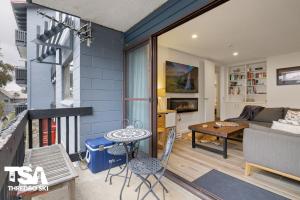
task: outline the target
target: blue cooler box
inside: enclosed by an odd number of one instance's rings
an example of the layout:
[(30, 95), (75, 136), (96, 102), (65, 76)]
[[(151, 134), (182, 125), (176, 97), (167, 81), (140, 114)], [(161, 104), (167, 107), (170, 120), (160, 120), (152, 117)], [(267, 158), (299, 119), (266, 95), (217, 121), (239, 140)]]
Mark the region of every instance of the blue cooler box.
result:
[(109, 160), (114, 159), (114, 161), (112, 165), (113, 167), (118, 166), (125, 163), (126, 161), (126, 156), (113, 156), (107, 153), (107, 149), (111, 147), (114, 143), (105, 139), (104, 137), (98, 137), (100, 138), (91, 139), (87, 139), (85, 143), (87, 149), (86, 154), (86, 160), (88, 164), (88, 168), (94, 173), (100, 172), (105, 170), (109, 168)]

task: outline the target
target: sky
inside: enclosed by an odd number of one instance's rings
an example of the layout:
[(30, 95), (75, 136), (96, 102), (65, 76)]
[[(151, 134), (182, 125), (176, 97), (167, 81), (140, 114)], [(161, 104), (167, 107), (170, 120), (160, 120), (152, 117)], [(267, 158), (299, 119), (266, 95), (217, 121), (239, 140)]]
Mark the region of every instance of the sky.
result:
[[(7, 63), (11, 64), (15, 66), (24, 66), (24, 62), (20, 57), (17, 49), (15, 43), (15, 29), (17, 29), (16, 21), (15, 20), (11, 5), (10, 0), (0, 0), (0, 47), (3, 55), (0, 59)], [(5, 88), (6, 90), (15, 91), (19, 91), (22, 89), (18, 85), (13, 82), (10, 82)]]

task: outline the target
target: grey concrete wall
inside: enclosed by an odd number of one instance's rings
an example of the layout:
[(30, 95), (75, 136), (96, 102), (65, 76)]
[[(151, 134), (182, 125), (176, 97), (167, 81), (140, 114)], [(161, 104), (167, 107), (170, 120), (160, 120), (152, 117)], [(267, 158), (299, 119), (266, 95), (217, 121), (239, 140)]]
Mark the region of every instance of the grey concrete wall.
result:
[[(84, 148), (84, 141), (88, 138), (93, 138), (101, 136), (106, 132), (122, 127), (121, 126), (123, 114), (122, 113), (122, 102), (123, 80), (123, 33), (116, 31), (94, 24), (93, 23), (92, 28), (93, 37), (94, 39), (91, 46), (87, 48), (86, 43), (81, 43), (80, 48), (80, 106), (89, 106), (93, 107), (94, 115), (80, 118), (80, 133), (81, 149)], [(73, 77), (76, 79), (77, 75)]]
[[(48, 19), (46, 19), (36, 13), (37, 8), (28, 8), (27, 11), (27, 63), (28, 71), (27, 69), (28, 91), (28, 108), (32, 109), (32, 108), (36, 109), (41, 108), (50, 108), (51, 103), (54, 101), (54, 87), (51, 82), (51, 66), (53, 65), (47, 64), (42, 64), (35, 61), (36, 57), (36, 45), (32, 42), (36, 37), (37, 33), (36, 30), (37, 30), (36, 26), (40, 24), (42, 33), (44, 30), (44, 21)], [(55, 12), (50, 10), (42, 9), (42, 10), (50, 15), (55, 16)], [(52, 61), (55, 61), (55, 58), (53, 57)]]

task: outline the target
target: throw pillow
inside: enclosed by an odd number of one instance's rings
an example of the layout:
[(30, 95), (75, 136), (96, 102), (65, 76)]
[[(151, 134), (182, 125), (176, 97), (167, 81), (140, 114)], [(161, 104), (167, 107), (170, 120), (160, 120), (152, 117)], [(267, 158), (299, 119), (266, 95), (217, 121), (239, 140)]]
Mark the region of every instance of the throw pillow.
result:
[(300, 109), (295, 108), (291, 108), (285, 107), (283, 109), (283, 117), (284, 119), (286, 115), (288, 110), (296, 111), (300, 111)]
[(278, 120), (283, 118), (283, 108), (264, 108), (262, 111), (257, 114), (253, 120), (253, 121), (266, 122), (272, 123), (274, 121), (278, 121)]
[(285, 115), (285, 120), (288, 120), (300, 122), (300, 111), (298, 111), (288, 110), (286, 116)]
[(283, 119), (280, 119), (277, 121), (282, 123), (296, 125), (300, 126), (300, 121), (296, 121)]
[(296, 134), (300, 134), (300, 126), (289, 124), (282, 123), (277, 121), (273, 121), (272, 127), (270, 128), (283, 131), (292, 133)]

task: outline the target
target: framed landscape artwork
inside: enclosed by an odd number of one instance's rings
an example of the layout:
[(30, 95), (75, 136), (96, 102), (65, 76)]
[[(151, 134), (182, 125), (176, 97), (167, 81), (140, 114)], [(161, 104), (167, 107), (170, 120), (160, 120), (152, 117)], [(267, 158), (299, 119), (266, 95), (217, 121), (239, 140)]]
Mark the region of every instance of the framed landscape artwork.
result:
[(169, 93), (198, 93), (198, 67), (167, 61), (166, 62), (166, 92)]
[(300, 84), (300, 66), (295, 66), (297, 67), (281, 68), (277, 69), (277, 85), (295, 85)]

